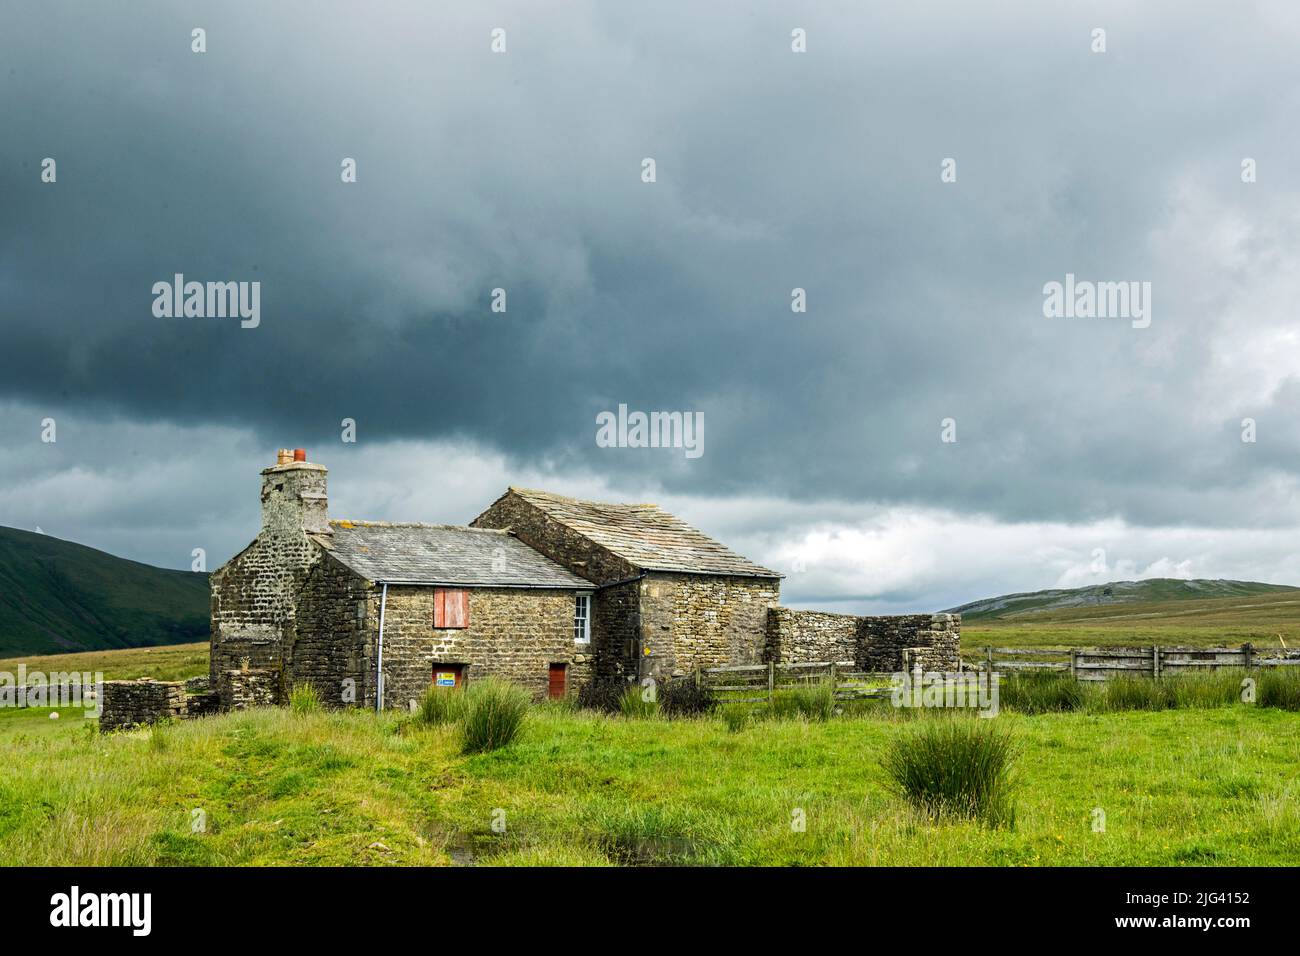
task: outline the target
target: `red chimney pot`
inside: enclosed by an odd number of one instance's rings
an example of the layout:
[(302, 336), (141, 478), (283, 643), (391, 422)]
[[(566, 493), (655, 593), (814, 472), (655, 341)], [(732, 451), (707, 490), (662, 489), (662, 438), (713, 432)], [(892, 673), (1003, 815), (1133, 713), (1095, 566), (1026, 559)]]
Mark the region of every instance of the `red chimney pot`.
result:
[(307, 462), (306, 453), (306, 449), (298, 448), (294, 449), (293, 456), (294, 461), (299, 462)]

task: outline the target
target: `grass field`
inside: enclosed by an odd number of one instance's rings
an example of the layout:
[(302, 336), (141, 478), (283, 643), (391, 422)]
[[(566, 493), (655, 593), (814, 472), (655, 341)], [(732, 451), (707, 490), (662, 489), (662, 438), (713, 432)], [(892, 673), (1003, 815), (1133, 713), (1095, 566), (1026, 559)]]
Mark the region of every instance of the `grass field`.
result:
[[(0, 708), (0, 860), (11, 865), (677, 864), (786, 865), (1251, 865), (1300, 863), (1300, 713), (1236, 703), (1222, 706), (1149, 712), (1002, 714), (994, 720), (1015, 734), (1015, 829), (920, 818), (892, 788), (880, 762), (890, 742), (929, 716), (883, 707), (821, 723), (796, 718), (753, 722), (734, 732), (721, 717), (668, 720), (602, 716), (552, 705), (532, 707), (520, 741), (506, 750), (464, 757), (452, 727), (418, 728), (406, 715), (258, 710), (103, 736), (76, 711)], [(178, 679), (206, 672), (206, 645), (23, 659), (30, 668)], [(1098, 810), (1105, 814), (1105, 832), (1093, 831)]]
[[(1168, 865), (1189, 864), (1293, 864), (1300, 861), (1300, 714), (1237, 704), (1215, 709), (1097, 714), (1000, 715), (1017, 740), (1015, 830), (919, 819), (892, 791), (879, 761), (889, 741), (917, 719), (883, 707), (879, 714), (812, 723), (799, 720), (767, 721), (734, 733), (713, 717), (671, 721), (600, 716), (545, 706), (532, 709), (521, 740), (508, 750), (462, 757), (452, 728), (415, 729), (402, 715), (360, 712), (295, 714), (282, 708), (236, 713), (104, 737), (71, 713), (54, 722), (38, 711), (9, 711), (0, 722), (0, 857), (11, 865), (524, 864)], [(1095, 810), (1105, 812), (1106, 832), (1093, 832)], [(799, 809), (806, 817), (804, 833), (790, 826)], [(192, 832), (196, 809), (204, 814), (204, 832)]]
[(39, 670), (45, 673), (70, 672), (103, 673), (106, 680), (150, 677), (159, 680), (180, 680), (208, 673), (209, 645), (207, 640), (199, 643), (37, 656), (29, 656), (0, 659), (0, 670), (16, 673), (20, 664), (25, 664), (29, 671)]
[(962, 622), (962, 648), (970, 654), (988, 645), (1014, 647), (1150, 645), (1175, 646), (1236, 646), (1249, 641), (1262, 651), (1300, 648), (1300, 593), (1291, 590), (1257, 596), (1135, 603), (1034, 612), (1003, 619)]

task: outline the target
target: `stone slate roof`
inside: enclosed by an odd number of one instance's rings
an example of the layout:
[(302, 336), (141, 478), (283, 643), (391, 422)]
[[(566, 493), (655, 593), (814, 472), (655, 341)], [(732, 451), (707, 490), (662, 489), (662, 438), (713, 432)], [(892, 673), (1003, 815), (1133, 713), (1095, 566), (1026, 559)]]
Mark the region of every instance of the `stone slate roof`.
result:
[(555, 520), (643, 570), (686, 573), (779, 578), (780, 574), (763, 567), (736, 553), (680, 519), (652, 504), (615, 504), (584, 501), (541, 491), (512, 487), (508, 489), (538, 508)]
[(592, 589), (592, 585), (505, 532), (459, 526), (350, 521), (330, 521), (331, 535), (312, 535), (317, 542), (347, 566), (367, 580), (401, 584), (473, 586), (499, 586)]

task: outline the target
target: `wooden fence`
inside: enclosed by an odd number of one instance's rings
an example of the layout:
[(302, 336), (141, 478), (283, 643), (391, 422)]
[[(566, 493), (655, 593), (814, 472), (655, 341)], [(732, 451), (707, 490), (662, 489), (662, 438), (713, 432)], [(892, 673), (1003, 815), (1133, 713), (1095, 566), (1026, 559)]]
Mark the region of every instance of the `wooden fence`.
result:
[[(1237, 647), (1200, 648), (1156, 646), (1056, 649), (987, 647), (979, 657), (972, 656), (963, 661), (961, 671), (941, 675), (946, 683), (975, 685), (980, 673), (1004, 673), (1042, 670), (1068, 672), (1079, 680), (1100, 681), (1116, 675), (1169, 676), (1219, 668), (1254, 668), (1300, 664), (1300, 656), (1263, 656), (1249, 643)], [(698, 670), (694, 678), (724, 702), (747, 703), (770, 702), (776, 693), (827, 682), (833, 685), (836, 700), (887, 698), (891, 693), (896, 672), (873, 672), (856, 670), (853, 662), (812, 662), (797, 664), (762, 664), (725, 666)], [(915, 651), (904, 650), (904, 672), (915, 671)]]
[[(719, 700), (729, 703), (769, 703), (777, 692), (792, 690), (822, 683), (831, 683), (837, 700), (874, 699), (887, 698), (891, 695), (896, 672), (874, 672), (855, 670), (853, 662), (812, 662), (797, 664), (778, 664), (734, 665), (705, 669), (696, 672), (696, 680), (710, 689)], [(974, 686), (980, 674), (976, 670), (943, 674), (943, 680), (950, 683), (966, 683)], [(913, 661), (906, 654), (909, 671)]]
[(1204, 669), (1269, 667), (1300, 664), (1300, 657), (1262, 656), (1250, 643), (1234, 647), (1218, 647), (1204, 648), (1152, 646), (1059, 649), (986, 647), (980, 657), (967, 659), (965, 664), (982, 671), (1007, 672), (1042, 670), (1067, 671), (1079, 680), (1104, 680), (1116, 675), (1131, 675), (1157, 677), (1197, 672)]

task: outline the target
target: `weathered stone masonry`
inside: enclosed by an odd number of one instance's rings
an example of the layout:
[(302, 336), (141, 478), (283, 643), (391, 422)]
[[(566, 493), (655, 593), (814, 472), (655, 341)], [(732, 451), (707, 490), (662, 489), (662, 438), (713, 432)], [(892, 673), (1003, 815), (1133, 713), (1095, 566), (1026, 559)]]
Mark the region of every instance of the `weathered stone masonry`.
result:
[(767, 659), (778, 663), (851, 662), (860, 670), (890, 672), (902, 669), (905, 650), (916, 650), (915, 661), (930, 671), (954, 671), (960, 668), (960, 614), (924, 614), (893, 616), (858, 616), (779, 608), (772, 608), (767, 621)]
[[(385, 616), (384, 649), (386, 706), (406, 706), (411, 700), (419, 700), (430, 687), (435, 664), (464, 664), (466, 680), (487, 676), (503, 677), (528, 689), (537, 700), (546, 697), (550, 664), (563, 664), (570, 668), (569, 679), (574, 681), (573, 596), (571, 591), (498, 588), (471, 588), (468, 594), (469, 626), (462, 629), (437, 629), (432, 627), (434, 594), (430, 588), (389, 587)], [(367, 702), (373, 707), (373, 688)]]

